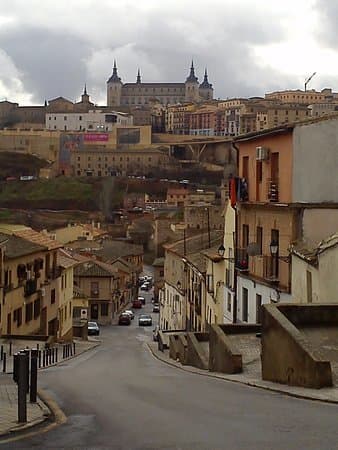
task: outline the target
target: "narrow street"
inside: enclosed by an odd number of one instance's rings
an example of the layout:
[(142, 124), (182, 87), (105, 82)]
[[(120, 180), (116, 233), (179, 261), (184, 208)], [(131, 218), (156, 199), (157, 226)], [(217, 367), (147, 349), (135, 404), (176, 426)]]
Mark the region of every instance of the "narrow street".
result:
[[(146, 305), (141, 311), (136, 310), (135, 318), (130, 326), (112, 326), (101, 328), (101, 346), (69, 362), (48, 370), (40, 374), (40, 384), (57, 402), (68, 417), (66, 424), (28, 439), (0, 446), (7, 449), (80, 449), (84, 448), (107, 449), (190, 449), (265, 450), (269, 449), (292, 450), (333, 450), (338, 448), (337, 416), (338, 406), (301, 400), (261, 390), (188, 373), (168, 366), (153, 358), (146, 345), (152, 338), (152, 332), (158, 314), (152, 313), (151, 293), (142, 293), (147, 299)], [(153, 327), (138, 327), (138, 314), (150, 312), (155, 320)]]

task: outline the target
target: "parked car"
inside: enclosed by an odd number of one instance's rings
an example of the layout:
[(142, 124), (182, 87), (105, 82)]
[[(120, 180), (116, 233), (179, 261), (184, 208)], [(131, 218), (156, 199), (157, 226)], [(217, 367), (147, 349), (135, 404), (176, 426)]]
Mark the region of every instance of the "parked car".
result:
[(144, 306), (146, 304), (146, 300), (145, 297), (139, 296), (138, 299), (138, 301), (139, 299)]
[(145, 282), (141, 285), (140, 290), (145, 291), (149, 291), (151, 288), (151, 284), (149, 282)]
[(158, 324), (155, 328), (154, 330), (153, 328), (153, 341), (158, 341), (159, 328)]
[(88, 322), (88, 335), (98, 335), (100, 334), (100, 330), (98, 324), (95, 322)]
[(149, 315), (140, 315), (139, 318), (139, 322), (138, 320), (139, 326), (151, 326), (152, 324), (152, 317)]
[(158, 313), (160, 312), (160, 308), (159, 304), (154, 304), (153, 307), (153, 311), (154, 313)]
[(142, 307), (142, 302), (138, 299), (137, 299), (133, 301), (132, 306), (133, 308), (137, 309), (141, 309)]
[(130, 325), (131, 323), (131, 318), (129, 314), (127, 313), (122, 313), (119, 317), (118, 325)]
[(132, 310), (128, 310), (124, 311), (124, 314), (128, 314), (130, 317), (132, 321), (134, 318), (134, 314)]

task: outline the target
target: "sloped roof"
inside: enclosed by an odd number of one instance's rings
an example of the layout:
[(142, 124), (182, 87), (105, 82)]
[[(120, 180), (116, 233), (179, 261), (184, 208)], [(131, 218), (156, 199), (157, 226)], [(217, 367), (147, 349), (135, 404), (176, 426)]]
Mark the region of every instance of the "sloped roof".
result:
[(39, 245), (25, 239), (16, 236), (4, 234), (5, 233), (0, 233), (0, 242), (5, 242), (5, 259), (13, 259), (39, 252), (47, 250), (45, 246)]
[(67, 268), (72, 267), (78, 264), (78, 261), (75, 260), (70, 253), (67, 252), (63, 249), (59, 249), (57, 253), (57, 265), (63, 267), (63, 268)]
[(138, 245), (123, 241), (117, 241), (104, 240), (102, 244), (102, 248), (96, 250), (92, 250), (92, 253), (97, 255), (106, 260), (112, 261), (115, 259), (122, 257), (141, 255), (144, 253), (142, 245)]
[(99, 261), (92, 260), (88, 260), (88, 261), (81, 263), (75, 267), (74, 272), (74, 276), (87, 277), (111, 277), (116, 275), (116, 270), (112, 269), (114, 268), (108, 264), (103, 263)]
[(45, 247), (49, 250), (51, 250), (58, 249), (63, 247), (63, 245), (58, 242), (57, 241), (50, 238), (44, 234), (27, 227), (26, 229), (15, 231), (13, 234), (16, 236), (23, 238), (32, 242), (36, 244), (41, 245)]
[(328, 250), (338, 246), (338, 232), (323, 240), (317, 245), (311, 246), (304, 242), (300, 242), (294, 245), (291, 249), (291, 253), (306, 261), (311, 264), (315, 265), (318, 263), (318, 259), (321, 254)]

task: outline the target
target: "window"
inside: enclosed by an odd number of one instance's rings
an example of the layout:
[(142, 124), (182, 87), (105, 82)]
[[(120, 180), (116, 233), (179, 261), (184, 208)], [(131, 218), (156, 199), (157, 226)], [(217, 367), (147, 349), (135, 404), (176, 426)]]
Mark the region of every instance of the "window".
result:
[(41, 309), (40, 299), (38, 299), (34, 301), (34, 319), (38, 318), (40, 315), (40, 307)]
[(32, 320), (33, 316), (33, 303), (27, 303), (25, 309), (25, 321), (26, 323)]
[(243, 287), (242, 290), (242, 321), (244, 322), (248, 322), (248, 289)]
[(262, 182), (262, 161), (257, 161), (256, 164), (256, 174), (257, 182), (260, 183)]
[(101, 306), (101, 316), (108, 316), (108, 307), (109, 307), (108, 303), (102, 303)]
[(55, 288), (51, 290), (51, 304), (54, 304), (56, 300), (56, 295)]
[(243, 248), (247, 249), (249, 242), (249, 225), (245, 224), (243, 224), (242, 227), (242, 244)]
[(15, 323), (16, 321), (17, 327), (21, 326), (22, 322), (22, 308), (19, 308), (15, 310), (14, 311), (13, 319)]
[(263, 228), (259, 226), (258, 226), (256, 230), (256, 242), (258, 246), (260, 256), (261, 254), (262, 256), (262, 246), (263, 232)]
[(67, 116), (64, 116), (64, 121), (67, 121)]

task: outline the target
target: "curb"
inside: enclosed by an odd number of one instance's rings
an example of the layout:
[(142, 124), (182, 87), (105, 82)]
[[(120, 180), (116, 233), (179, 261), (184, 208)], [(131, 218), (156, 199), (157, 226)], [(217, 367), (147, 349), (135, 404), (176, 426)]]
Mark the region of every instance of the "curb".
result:
[(338, 404), (338, 400), (325, 399), (303, 394), (300, 394), (281, 389), (277, 387), (262, 385), (252, 381), (238, 380), (219, 375), (215, 373), (201, 371), (200, 369), (189, 366), (182, 366), (175, 362), (162, 357), (156, 353), (154, 349), (147, 343), (148, 348), (153, 356), (158, 360), (174, 368), (182, 370), (186, 372), (191, 373), (202, 376), (216, 379), (221, 380), (228, 382), (236, 383), (269, 391), (277, 393), (286, 395), (292, 397), (307, 400), (316, 401), (324, 403), (333, 404)]
[[(96, 344), (91, 347), (88, 348), (67, 358), (61, 360), (56, 363), (52, 364), (51, 364), (48, 366), (38, 368), (38, 372), (41, 371), (43, 371), (49, 369), (49, 368), (59, 366), (59, 365), (69, 361), (85, 353), (98, 347), (102, 342), (103, 341), (98, 341)], [(3, 374), (5, 375), (12, 375), (13, 373), (13, 371), (5, 371), (7, 372)], [(1, 377), (1, 373), (0, 375)]]
[[(10, 430), (5, 434), (0, 437), (0, 445), (25, 439), (36, 436), (49, 431), (60, 425), (64, 424), (67, 420), (66, 416), (61, 409), (57, 404), (44, 390), (40, 389), (38, 392), (38, 397), (44, 404), (49, 413), (44, 413), (45, 417), (36, 420), (24, 425), (21, 427), (17, 427)], [(52, 422), (48, 424), (44, 427), (36, 430), (32, 430), (32, 428), (36, 427), (52, 419)], [(19, 433), (15, 436), (11, 436), (12, 433)], [(29, 431), (25, 433), (28, 429)]]

